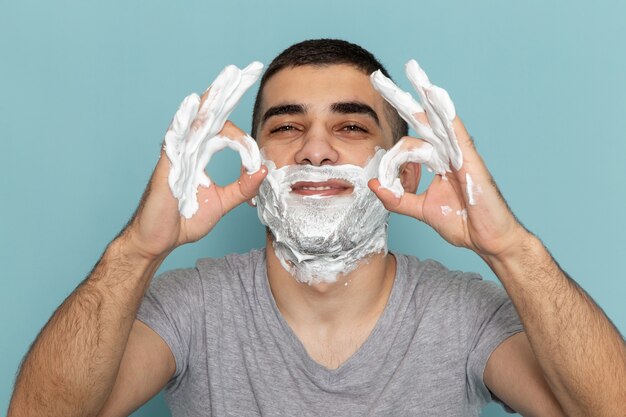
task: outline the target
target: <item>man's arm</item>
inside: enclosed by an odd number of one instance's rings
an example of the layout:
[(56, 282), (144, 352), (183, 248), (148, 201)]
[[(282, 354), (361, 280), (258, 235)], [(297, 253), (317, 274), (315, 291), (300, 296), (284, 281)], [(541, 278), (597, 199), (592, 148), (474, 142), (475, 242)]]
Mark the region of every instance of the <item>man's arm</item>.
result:
[(565, 417), (563, 410), (549, 386), (531, 348), (525, 333), (520, 332), (504, 340), (490, 355), (484, 370), (483, 379), (490, 392), (509, 407), (525, 417)]
[(76, 416), (93, 416), (100, 410), (110, 394), (117, 376), (135, 317), (145, 290), (162, 259), (149, 260), (135, 255), (128, 247), (123, 237), (111, 243), (89, 277), (60, 306), (36, 339), (21, 368), (9, 409), (8, 416), (13, 417), (41, 415)]
[[(471, 249), (484, 259), (502, 282), (513, 302), (523, 323), (533, 352), (550, 389), (567, 416), (583, 416), (588, 415), (612, 417), (626, 415), (626, 350), (623, 338), (592, 299), (562, 271), (539, 240), (526, 230), (517, 220), (502, 197), (484, 163), (476, 151), (472, 140), (459, 118), (455, 118), (453, 124), (463, 156), (463, 167), (447, 174), (446, 178), (436, 176), (425, 192), (419, 195), (407, 193), (400, 197), (381, 187), (378, 180), (370, 180), (370, 187), (378, 196), (388, 210), (411, 216), (430, 225), (445, 239), (454, 245)], [(512, 391), (508, 388), (495, 385), (514, 383), (504, 368), (492, 373), (503, 377), (492, 379), (492, 391), (506, 390), (517, 403), (535, 401), (537, 397), (523, 397), (533, 391)], [(417, 183), (420, 169), (404, 169), (401, 174), (404, 183)], [(426, 116), (421, 112), (414, 116), (423, 123), (428, 123)], [(507, 366), (507, 361), (492, 361), (492, 367)], [(422, 146), (423, 142), (413, 138), (407, 138), (416, 147)], [(525, 357), (524, 353), (517, 351), (517, 357)], [(527, 361), (525, 366), (532, 367), (533, 361)]]
[(96, 417), (123, 417), (128, 416), (160, 391), (171, 378), (176, 370), (174, 355), (164, 340), (152, 329), (140, 321), (136, 320), (131, 331), (116, 380), (108, 399)]
[(540, 241), (528, 233), (515, 250), (499, 256), (486, 256), (486, 260), (503, 284), (521, 318), (533, 352), (549, 386), (568, 416), (626, 416), (626, 346), (621, 335), (591, 298), (560, 268)]
[[(154, 332), (140, 331), (143, 325), (135, 326), (131, 340), (139, 343), (129, 343), (129, 335), (144, 293), (160, 263), (175, 247), (204, 237), (226, 213), (236, 206), (254, 197), (267, 172), (265, 167), (249, 175), (244, 168), (238, 180), (224, 187), (215, 184), (198, 188), (196, 198), (202, 203), (195, 214), (188, 220), (179, 214), (177, 201), (171, 193), (168, 182), (170, 163), (163, 150), (161, 156), (135, 215), (120, 236), (111, 243), (90, 275), (67, 299), (57, 310), (36, 339), (25, 358), (17, 379), (9, 410), (8, 417), (35, 416), (94, 416), (98, 414), (111, 394), (111, 401), (102, 412), (109, 416), (133, 408), (158, 391), (172, 374), (172, 366), (162, 367), (156, 363), (172, 353), (157, 347), (145, 349), (148, 338), (155, 338)], [(208, 113), (221, 110), (211, 109), (211, 103), (206, 102), (208, 91), (200, 103), (197, 117), (184, 119), (191, 126), (176, 126), (191, 135), (203, 131)], [(236, 141), (244, 140), (245, 134), (227, 120), (220, 134)], [(159, 370), (150, 384), (139, 384), (136, 377), (129, 374), (132, 367), (140, 367), (140, 376), (148, 376), (152, 371)], [(133, 361), (141, 351), (147, 352), (151, 358), (141, 357), (139, 362)], [(127, 389), (135, 390), (131, 396), (119, 395)], [(113, 401), (117, 401), (114, 408), (108, 408)]]

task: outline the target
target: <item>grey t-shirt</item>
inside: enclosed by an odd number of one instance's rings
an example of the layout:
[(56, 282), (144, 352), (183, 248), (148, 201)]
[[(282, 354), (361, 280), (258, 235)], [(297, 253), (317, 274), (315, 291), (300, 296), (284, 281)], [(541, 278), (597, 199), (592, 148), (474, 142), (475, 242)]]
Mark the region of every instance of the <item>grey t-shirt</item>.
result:
[(176, 363), (176, 373), (166, 386), (165, 396), (174, 416), (444, 416), (479, 416), (482, 406), (492, 398), (483, 381), (483, 372), (489, 355), (506, 338), (522, 330), (517, 314), (502, 288), (473, 274), (450, 271), (435, 261), (420, 261), (414, 257), (397, 255), (397, 275), (386, 307), (368, 338), (353, 356), (337, 369), (330, 370), (312, 360), (277, 308), (268, 284), (264, 250), (256, 250), (248, 253), (198, 261), (196, 268), (168, 272), (154, 281), (141, 306), (138, 317), (160, 335), (172, 350)]

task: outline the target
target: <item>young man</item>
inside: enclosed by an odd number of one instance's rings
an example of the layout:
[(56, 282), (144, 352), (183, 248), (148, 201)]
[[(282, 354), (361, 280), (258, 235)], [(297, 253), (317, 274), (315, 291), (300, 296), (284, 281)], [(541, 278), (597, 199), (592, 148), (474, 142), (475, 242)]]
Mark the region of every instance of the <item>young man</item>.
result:
[[(264, 168), (225, 187), (213, 185), (198, 189), (199, 210), (189, 219), (181, 216), (167, 182), (171, 164), (163, 152), (133, 220), (108, 248), (91, 274), (58, 309), (28, 352), (16, 384), (9, 415), (126, 416), (166, 386), (166, 397), (175, 415), (334, 415), (476, 416), (492, 395), (523, 415), (544, 416), (580, 415), (609, 416), (626, 415), (626, 351), (622, 337), (591, 299), (561, 270), (538, 239), (523, 228), (507, 207), (458, 117), (452, 122), (463, 156), (463, 167), (433, 181), (424, 194), (415, 195), (420, 176), (419, 164), (405, 163), (399, 177), (406, 193), (399, 198), (373, 180), (368, 184), (387, 209), (425, 221), (451, 243), (474, 250), (495, 272), (507, 292), (473, 275), (447, 271), (442, 265), (380, 250), (368, 253), (333, 279), (305, 281), (277, 249), (281, 231), (314, 251), (295, 226), (299, 219), (286, 218), (283, 225), (269, 228), (266, 250), (199, 261), (196, 268), (166, 273), (143, 298), (160, 263), (175, 247), (201, 238), (232, 208), (259, 195), (261, 205), (269, 204), (261, 185), (268, 171)], [(344, 41), (318, 40), (296, 44), (277, 57), (262, 80), (253, 117), (253, 132), (265, 157), (279, 169), (286, 167), (343, 169), (348, 166), (364, 167), (379, 148), (390, 149), (407, 127), (371, 85), (369, 74), (382, 67), (370, 53)], [(288, 196), (317, 198), (335, 203), (357, 192), (357, 185), (331, 176), (327, 180), (294, 182)], [(468, 204), (466, 183), (469, 175), (480, 193), (477, 204)], [(322, 229), (334, 220), (305, 210), (304, 215), (313, 217)], [(348, 238), (332, 253), (340, 255), (358, 245)], [(228, 122), (221, 133), (231, 137), (244, 134)], [(467, 217), (442, 212), (443, 204)], [(353, 215), (340, 223), (351, 225)]]

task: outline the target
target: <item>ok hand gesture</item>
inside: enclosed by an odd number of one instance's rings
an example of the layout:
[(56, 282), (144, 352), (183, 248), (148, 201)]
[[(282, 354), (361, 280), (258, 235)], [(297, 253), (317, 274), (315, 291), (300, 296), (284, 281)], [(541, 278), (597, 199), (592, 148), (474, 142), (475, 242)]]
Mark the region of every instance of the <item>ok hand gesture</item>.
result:
[[(420, 96), (422, 106), (408, 94), (401, 90), (390, 80), (377, 71), (372, 76), (372, 84), (409, 124), (420, 138), (404, 137), (389, 151), (381, 163), (378, 178), (370, 181), (370, 187), (377, 195), (388, 210), (413, 217), (430, 225), (445, 239), (453, 245), (469, 248), (485, 258), (506, 256), (519, 248), (528, 233), (517, 220), (503, 198), (482, 159), (476, 150), (472, 139), (456, 114), (454, 106), (446, 91), (431, 84), (427, 76), (415, 61), (409, 61), (405, 72)], [(422, 194), (405, 193), (397, 176), (406, 163), (424, 163), (437, 174), (427, 189)], [(419, 175), (420, 169), (414, 171)]]
[[(239, 204), (254, 197), (267, 171), (261, 164), (260, 153), (255, 141), (226, 119), (245, 92), (260, 76), (262, 65), (256, 62), (241, 70), (233, 66), (226, 67), (201, 98), (196, 93), (186, 97), (176, 114), (165, 136), (164, 149), (136, 213), (123, 234), (140, 254), (149, 257), (163, 256), (179, 245), (197, 240), (205, 236), (226, 213)], [(212, 183), (204, 171), (213, 153), (228, 146), (239, 152), (243, 167), (239, 180), (223, 187)]]

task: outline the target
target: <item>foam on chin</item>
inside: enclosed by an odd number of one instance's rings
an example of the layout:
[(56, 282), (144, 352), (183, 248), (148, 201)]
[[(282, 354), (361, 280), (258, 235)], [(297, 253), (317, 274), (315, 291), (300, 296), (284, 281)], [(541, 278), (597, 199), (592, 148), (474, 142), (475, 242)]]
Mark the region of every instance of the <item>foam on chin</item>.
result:
[[(367, 186), (367, 181), (376, 176), (380, 161), (385, 152), (379, 149), (364, 168), (353, 165), (325, 166), (320, 167), (291, 165), (276, 169), (272, 161), (264, 161), (270, 172), (261, 186), (258, 196), (258, 214), (262, 223), (268, 226), (273, 236), (273, 248), (283, 267), (301, 282), (311, 284), (325, 282), (334, 283), (339, 275), (352, 272), (368, 255), (387, 251), (386, 233), (388, 213), (380, 201)], [(352, 194), (326, 197), (297, 195), (291, 192), (291, 185), (299, 181), (321, 182), (336, 179), (349, 181), (354, 186)]]

